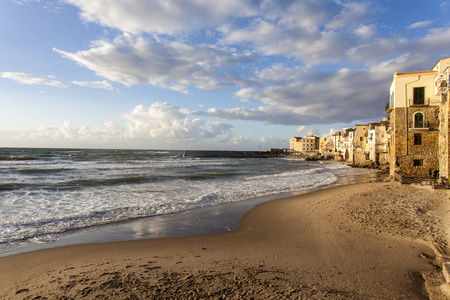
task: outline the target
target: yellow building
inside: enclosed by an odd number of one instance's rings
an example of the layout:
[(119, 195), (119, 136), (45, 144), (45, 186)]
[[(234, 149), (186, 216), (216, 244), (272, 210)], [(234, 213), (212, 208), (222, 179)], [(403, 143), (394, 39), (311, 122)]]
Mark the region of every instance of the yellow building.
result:
[[(423, 177), (438, 176), (441, 163), (439, 158), (440, 144), (440, 132), (446, 139), (448, 135), (448, 125), (446, 129), (439, 121), (443, 109), (440, 109), (447, 100), (448, 88), (448, 68), (450, 64), (450, 57), (438, 61), (431, 70), (405, 73), (395, 73), (390, 89), (390, 99), (385, 111), (390, 114), (390, 127), (388, 131), (390, 135), (390, 171), (392, 177), (397, 173), (404, 177)], [(444, 160), (441, 167), (445, 166)]]
[(292, 137), (290, 140), (290, 151), (291, 155), (315, 155), (319, 153), (319, 144), (320, 140), (318, 137), (314, 136), (308, 136), (304, 138), (300, 137)]

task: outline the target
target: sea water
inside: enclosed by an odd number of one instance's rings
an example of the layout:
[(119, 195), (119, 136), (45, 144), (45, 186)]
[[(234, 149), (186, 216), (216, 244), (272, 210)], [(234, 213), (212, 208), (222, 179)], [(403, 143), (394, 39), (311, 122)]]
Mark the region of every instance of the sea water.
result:
[(181, 151), (127, 150), (56, 149), (34, 149), (0, 148), (0, 253), (33, 243), (53, 242), (68, 234), (102, 226), (141, 218), (175, 213), (235, 201), (243, 201), (259, 197), (315, 188), (335, 183), (342, 176), (348, 176), (366, 172), (367, 170), (350, 168), (345, 164), (318, 162), (278, 158), (201, 158), (183, 157)]

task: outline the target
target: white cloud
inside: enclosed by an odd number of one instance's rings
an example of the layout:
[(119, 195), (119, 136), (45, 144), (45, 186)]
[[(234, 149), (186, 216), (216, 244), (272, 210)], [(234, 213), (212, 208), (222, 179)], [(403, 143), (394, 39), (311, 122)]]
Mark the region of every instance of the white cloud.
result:
[(60, 81), (50, 79), (42, 77), (37, 77), (26, 73), (12, 72), (3, 72), (1, 73), (0, 73), (2, 78), (5, 78), (13, 80), (22, 84), (33, 85), (35, 84), (52, 86), (64, 88), (65, 88), (69, 86), (65, 84)]
[(319, 130), (310, 128), (304, 125), (301, 126), (296, 129), (297, 134), (298, 133), (301, 133), (307, 136), (318, 136), (319, 134)]
[(376, 33), (376, 29), (374, 25), (361, 25), (363, 26), (359, 26), (355, 31), (355, 34), (360, 37), (364, 39), (369, 39), (373, 37)]
[(331, 136), (332, 135), (336, 133), (336, 130), (334, 128), (330, 128), (329, 132), (328, 133), (323, 135), (323, 137)]
[(190, 45), (177, 42), (158, 43), (152, 40), (141, 37), (133, 37), (129, 35), (123, 35), (112, 42), (104, 41), (96, 41), (89, 50), (71, 53), (57, 49), (53, 49), (62, 56), (68, 58), (93, 71), (97, 74), (111, 81), (119, 82), (127, 86), (142, 84), (148, 84), (180, 91), (185, 93), (193, 87), (204, 90), (215, 90), (227, 85), (234, 85), (241, 78), (226, 73), (219, 69), (233, 66), (248, 60), (249, 54), (228, 53), (214, 46), (200, 45)]
[(182, 149), (190, 145), (201, 144), (205, 145), (210, 144), (216, 145), (225, 142), (236, 143), (233, 139), (234, 129), (232, 125), (216, 121), (211, 123), (198, 118), (190, 119), (181, 112), (180, 108), (164, 103), (156, 102), (149, 106), (138, 105), (130, 112), (122, 116), (127, 122), (125, 126), (121, 126), (111, 121), (105, 122), (103, 126), (93, 127), (86, 125), (79, 127), (74, 126), (71, 121), (67, 120), (59, 127), (51, 126), (41, 126), (34, 130), (8, 131), (3, 130), (10, 140), (4, 141), (8, 145), (23, 145), (18, 142), (24, 142), (30, 145), (42, 146), (51, 141), (52, 145), (71, 146), (82, 146), (95, 147), (125, 145), (124, 147), (132, 147), (132, 145), (147, 145), (146, 148), (171, 146)]
[(350, 25), (360, 24), (365, 22), (372, 9), (372, 5), (371, 1), (343, 1), (337, 0), (336, 2), (340, 7), (339, 13), (334, 16), (326, 25), (329, 30), (346, 29)]
[(101, 89), (112, 90), (114, 89), (110, 82), (104, 80), (102, 81), (72, 81), (72, 84), (86, 87), (97, 88)]
[(432, 21), (419, 21), (421, 22), (416, 22), (408, 26), (407, 25), (407, 29), (413, 29), (424, 28), (429, 26), (434, 22)]
[(199, 119), (188, 119), (184, 113), (178, 107), (167, 105), (169, 104), (157, 102), (147, 107), (141, 105), (137, 106), (133, 111), (123, 116), (128, 121), (127, 126), (127, 131), (126, 136), (129, 138), (141, 138), (163, 139), (169, 142), (184, 140), (191, 140), (209, 138), (215, 138), (221, 135), (228, 134), (231, 130), (233, 126), (217, 122), (207, 123), (203, 120)]
[(214, 25), (225, 21), (230, 18), (244, 17), (253, 15), (257, 12), (248, 2), (237, 0), (218, 1), (200, 0), (186, 0), (182, 1), (166, 0), (143, 1), (135, 0), (98, 0), (94, 1), (86, 0), (65, 0), (66, 3), (76, 6), (81, 10), (80, 15), (83, 20), (87, 22), (94, 22), (112, 28), (116, 28), (125, 32), (136, 34), (145, 32), (150, 33), (175, 35), (184, 32), (189, 32)]

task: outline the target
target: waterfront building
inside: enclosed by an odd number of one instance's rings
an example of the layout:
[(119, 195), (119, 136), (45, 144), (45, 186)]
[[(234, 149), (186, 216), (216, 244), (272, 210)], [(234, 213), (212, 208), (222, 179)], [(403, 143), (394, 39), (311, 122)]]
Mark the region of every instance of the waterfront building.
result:
[(319, 144), (320, 140), (318, 137), (314, 136), (308, 136), (304, 138), (300, 137), (292, 137), (290, 140), (290, 153), (294, 155), (317, 155), (319, 152)]
[(370, 164), (369, 157), (368, 137), (368, 133), (370, 125), (368, 124), (355, 124), (354, 141), (354, 164), (360, 166), (365, 166)]
[(381, 121), (369, 124), (368, 136), (367, 141), (369, 155), (369, 159), (371, 163), (375, 163), (377, 165), (385, 165), (389, 163), (389, 153), (388, 136), (387, 132), (389, 124), (387, 117)]
[[(390, 136), (390, 173), (393, 177), (397, 173), (403, 177), (423, 177), (437, 176), (441, 170), (448, 175), (448, 110), (445, 114), (448, 91), (448, 67), (450, 63), (450, 57), (438, 61), (431, 70), (405, 73), (395, 73), (390, 88), (390, 98), (385, 111), (390, 114), (390, 128), (388, 132)], [(440, 160), (439, 154), (445, 156)]]
[(343, 134), (341, 138), (342, 140), (341, 144), (342, 146), (343, 154), (343, 158), (346, 162), (353, 163), (354, 161), (354, 143), (355, 129), (353, 128), (347, 128), (343, 130)]

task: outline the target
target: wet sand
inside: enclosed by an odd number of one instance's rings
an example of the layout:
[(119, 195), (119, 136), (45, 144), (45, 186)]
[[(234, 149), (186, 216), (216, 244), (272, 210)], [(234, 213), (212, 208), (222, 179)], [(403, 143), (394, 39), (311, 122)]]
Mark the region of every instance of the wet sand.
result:
[(5, 299), (32, 299), (36, 297), (52, 299), (69, 299), (73, 298), (100, 299), (221, 299), (281, 299), (428, 299), (430, 294), (440, 300), (439, 286), (445, 282), (430, 245), (434, 243), (446, 250), (448, 238), (443, 226), (448, 221), (443, 213), (447, 211), (448, 191), (433, 191), (428, 189), (383, 182), (374, 182), (335, 187), (285, 199), (268, 202), (254, 208), (241, 220), (239, 229), (228, 233), (188, 237), (154, 239), (74, 246), (42, 250), (0, 258), (0, 294)]

